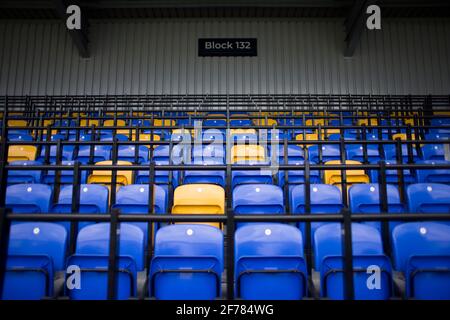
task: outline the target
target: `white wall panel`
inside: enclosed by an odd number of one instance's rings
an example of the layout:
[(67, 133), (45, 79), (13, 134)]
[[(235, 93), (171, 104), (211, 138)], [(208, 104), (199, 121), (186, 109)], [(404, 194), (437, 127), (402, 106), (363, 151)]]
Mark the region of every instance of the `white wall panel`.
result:
[[(91, 21), (91, 59), (81, 59), (61, 21), (20, 21), (6, 20), (0, 21), (0, 94), (20, 95), (109, 94), (161, 94), (268, 93), (291, 94), (305, 93), (366, 94), (450, 94), (450, 20), (404, 19), (383, 21), (383, 30), (365, 34), (352, 59), (345, 59), (342, 54), (344, 43), (343, 21), (339, 19), (171, 19), (173, 20)], [(202, 37), (258, 37), (258, 57), (197, 57), (197, 39)]]

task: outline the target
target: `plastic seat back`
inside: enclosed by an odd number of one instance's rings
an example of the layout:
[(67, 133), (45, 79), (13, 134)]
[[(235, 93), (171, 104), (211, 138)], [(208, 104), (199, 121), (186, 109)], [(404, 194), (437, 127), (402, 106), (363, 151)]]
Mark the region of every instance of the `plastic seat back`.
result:
[[(364, 170), (351, 169), (346, 170), (347, 185), (349, 188), (352, 184), (361, 183), (369, 183), (369, 177), (366, 175)], [(326, 184), (336, 185), (340, 187), (342, 182), (341, 171), (339, 170), (324, 170), (324, 180)], [(362, 163), (356, 161), (346, 160), (346, 165), (357, 165)], [(342, 163), (339, 161), (329, 161), (324, 164), (327, 165), (338, 165)]]
[[(418, 183), (435, 183), (450, 184), (450, 168), (446, 169), (420, 169), (416, 170), (417, 180)], [(426, 160), (424, 161), (418, 161), (417, 164), (439, 165), (443, 164), (446, 165), (450, 165), (450, 161), (434, 160)]]
[[(111, 185), (112, 181), (112, 171), (106, 170), (94, 170), (91, 175), (88, 176), (88, 184), (100, 184)], [(133, 170), (118, 170), (116, 174), (116, 181), (117, 185), (128, 185), (133, 183)], [(96, 166), (100, 166), (105, 165), (105, 166), (112, 165), (112, 161), (102, 161), (95, 164)], [(123, 166), (130, 166), (133, 164), (126, 161), (122, 161), (118, 160), (116, 165)]]
[(406, 278), (406, 293), (408, 298), (435, 300), (450, 300), (450, 226), (444, 224), (432, 222), (412, 222), (399, 225), (392, 231), (392, 243), (394, 264), (397, 270), (402, 271)]
[(7, 208), (9, 208), (15, 213), (48, 213), (52, 198), (52, 190), (50, 186), (42, 184), (15, 184), (7, 187), (5, 204)]
[(221, 275), (223, 271), (223, 233), (218, 229), (210, 226), (189, 224), (177, 224), (161, 228), (156, 234), (154, 254), (149, 275), (149, 294), (157, 299), (170, 300), (211, 300), (221, 296)]
[[(31, 184), (36, 183), (40, 183), (42, 178), (42, 170), (8, 170), (8, 185), (15, 184), (21, 184), (26, 183)], [(9, 164), (15, 166), (33, 166), (42, 165), (42, 163), (38, 161), (14, 161)]]
[(266, 157), (264, 147), (263, 147), (259, 145), (236, 145), (231, 148), (231, 159), (232, 163), (250, 161), (266, 161)]
[[(134, 185), (122, 186), (117, 193), (116, 204), (114, 204), (112, 208), (119, 209), (122, 214), (149, 214), (149, 185)], [(160, 186), (154, 184), (153, 197), (153, 209), (155, 214), (163, 214), (167, 213), (167, 192)], [(131, 222), (129, 223), (139, 227), (144, 233), (145, 240), (147, 239), (148, 229), (148, 222)], [(155, 232), (158, 228), (159, 224), (155, 222)]]
[(319, 163), (319, 149), (321, 149), (322, 153), (322, 162), (326, 162), (335, 160), (339, 160), (341, 158), (340, 153), (340, 149), (339, 145), (333, 145), (329, 144), (331, 145), (315, 145), (311, 146), (308, 148), (309, 160), (313, 162)]
[[(82, 184), (80, 187), (80, 192), (79, 213), (84, 214), (104, 214), (108, 212), (109, 202), (109, 192), (108, 188), (102, 185), (88, 184)], [(72, 195), (73, 185), (62, 186), (59, 195), (58, 202), (51, 207), (50, 211), (54, 213), (72, 213)], [(79, 230), (88, 225), (94, 224), (92, 222), (82, 221), (78, 223), (78, 228)], [(69, 231), (70, 231), (70, 222), (59, 222)]]
[[(256, 170), (233, 170), (231, 176), (232, 174), (232, 188), (233, 188), (239, 185), (246, 184), (272, 184), (273, 180), (272, 171), (261, 168), (262, 169)], [(239, 165), (249, 165), (247, 166), (260, 165), (269, 166), (269, 163), (264, 161), (239, 161), (234, 164)]]
[[(75, 265), (79, 266), (81, 273), (81, 281), (82, 285), (80, 289), (67, 290), (69, 297), (75, 300), (102, 300), (107, 298), (108, 263), (109, 257), (110, 227), (110, 223), (98, 223), (83, 228), (78, 234), (76, 246), (76, 253), (68, 259), (68, 265)], [(117, 299), (126, 299), (137, 295), (137, 271), (143, 271), (144, 265), (144, 235), (141, 229), (136, 226), (125, 223), (120, 223), (120, 234), (118, 234), (118, 251), (119, 253), (117, 279)]]
[(421, 213), (450, 213), (450, 187), (449, 185), (433, 183), (421, 183), (417, 184), (409, 185), (406, 191), (409, 210), (410, 212)]
[[(186, 185), (181, 185), (175, 189), (173, 201), (172, 214), (225, 214), (225, 192), (223, 188), (217, 185), (205, 184), (188, 184)], [(206, 223), (215, 226), (220, 228), (220, 223)]]
[(445, 161), (445, 153), (444, 146), (440, 144), (428, 144), (423, 146), (422, 147), (423, 159), (426, 160), (435, 160), (433, 161), (440, 160)]
[[(204, 184), (215, 184), (220, 186), (225, 187), (225, 171), (215, 170), (208, 171), (202, 170), (190, 170), (186, 171), (185, 170), (183, 184), (193, 184), (197, 183)], [(194, 165), (201, 165), (205, 166), (212, 165), (224, 165), (223, 159), (211, 158), (200, 160), (196, 160), (194, 157)]]
[(37, 148), (37, 147), (29, 145), (10, 145), (8, 149), (8, 156), (7, 160), (8, 162), (19, 161), (32, 161), (36, 160)]
[[(339, 189), (335, 186), (320, 184), (312, 184), (310, 187), (310, 194), (311, 214), (335, 214), (340, 213), (343, 208), (342, 199), (342, 195)], [(297, 185), (290, 190), (290, 208), (293, 214), (305, 214), (305, 185)], [(311, 234), (312, 236), (317, 228), (324, 224), (324, 222), (311, 222)], [(305, 224), (300, 222), (298, 225), (304, 235)]]
[(233, 196), (232, 203), (235, 214), (284, 214), (283, 192), (281, 188), (275, 185), (253, 184), (247, 184), (245, 185), (240, 185), (233, 189)]
[(253, 223), (240, 227), (235, 234), (235, 290), (237, 298), (253, 300), (297, 300), (302, 298), (306, 295), (307, 283), (307, 277), (306, 264), (304, 260), (302, 235), (298, 229), (289, 225), (274, 223)]
[[(380, 192), (378, 184), (357, 184), (350, 187), (349, 192), (349, 198), (350, 210), (354, 214), (368, 213), (366, 214), (380, 213), (381, 209), (379, 193)], [(388, 207), (387, 208), (389, 213), (402, 213), (406, 212), (405, 207), (401, 201), (398, 189), (392, 185), (386, 185)], [(381, 231), (381, 222), (364, 222), (364, 224), (371, 225)], [(391, 229), (400, 222), (395, 222), (391, 221), (389, 224)]]
[(64, 270), (67, 245), (67, 233), (65, 229), (57, 224), (40, 222), (25, 222), (11, 225), (8, 255), (2, 297), (5, 300), (37, 300), (47, 297), (54, 297), (53, 285), (55, 272)]
[[(391, 297), (393, 290), (391, 278), (392, 272), (389, 259), (383, 254), (383, 250), (381, 236), (378, 230), (370, 226), (356, 223), (352, 223), (353, 267), (354, 272), (353, 274), (355, 294), (355, 299), (360, 300), (385, 300)], [(322, 226), (315, 231), (313, 244), (315, 255), (315, 269), (320, 271), (321, 285), (321, 296), (331, 299), (336, 299), (340, 300), (344, 299), (344, 285), (343, 260), (342, 235), (341, 224), (337, 223), (329, 223)], [(381, 272), (379, 286), (370, 279), (373, 273), (367, 271), (375, 266), (377, 267), (377, 272)]]

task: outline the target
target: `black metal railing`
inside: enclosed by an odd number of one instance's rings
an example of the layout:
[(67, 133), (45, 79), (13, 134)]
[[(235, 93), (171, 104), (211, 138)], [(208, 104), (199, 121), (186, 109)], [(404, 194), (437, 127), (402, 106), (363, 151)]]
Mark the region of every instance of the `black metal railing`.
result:
[[(400, 195), (405, 193), (404, 170), (437, 169), (450, 169), (450, 164), (428, 165), (414, 163), (414, 148), (420, 156), (421, 145), (450, 143), (446, 141), (425, 140), (425, 132), (434, 128), (450, 130), (450, 126), (432, 126), (429, 121), (436, 118), (431, 111), (449, 111), (450, 96), (286, 96), (246, 95), (238, 96), (218, 95), (214, 96), (101, 96), (1, 97), (0, 102), (0, 112), (3, 116), (0, 157), (0, 288), (2, 288), (5, 269), (10, 225), (12, 221), (71, 221), (69, 253), (74, 253), (77, 230), (77, 221), (110, 222), (110, 237), (108, 279), (108, 298), (114, 299), (116, 295), (116, 270), (118, 240), (117, 231), (120, 222), (148, 222), (148, 230), (146, 266), (147, 270), (151, 260), (153, 238), (151, 224), (158, 222), (220, 222), (226, 226), (226, 263), (227, 299), (234, 299), (234, 231), (238, 222), (266, 222), (305, 223), (305, 254), (310, 276), (312, 265), (311, 222), (338, 222), (342, 224), (345, 285), (345, 299), (354, 299), (352, 240), (352, 222), (380, 221), (384, 249), (388, 255), (390, 248), (388, 221), (449, 220), (450, 214), (388, 213), (388, 200), (386, 178), (386, 170), (397, 170)], [(284, 160), (277, 168), (285, 174), (285, 186), (289, 183), (288, 170), (300, 170), (304, 172), (305, 215), (291, 214), (289, 208), (285, 215), (237, 215), (232, 211), (231, 194), (231, 172), (238, 170), (260, 170), (268, 165), (257, 164), (250, 166), (231, 163), (229, 130), (242, 128), (230, 125), (230, 120), (243, 117), (230, 113), (235, 111), (244, 112), (256, 112), (245, 117), (252, 120), (274, 120), (301, 119), (303, 125), (249, 125), (246, 129), (276, 129), (285, 134), (294, 130), (304, 134), (302, 140), (279, 139)], [(202, 129), (226, 129), (226, 164), (209, 166), (186, 164), (155, 165), (152, 159), (155, 145), (169, 145), (169, 156), (176, 142), (170, 140), (154, 140), (154, 134), (157, 130), (170, 131), (174, 129), (194, 130), (193, 124), (172, 126), (138, 125), (127, 125), (130, 137), (135, 133), (137, 141), (120, 141), (116, 139), (117, 131), (125, 128), (117, 125), (117, 120), (171, 120), (203, 120), (208, 115), (200, 113), (217, 110), (226, 112), (221, 117), (226, 120), (227, 126), (203, 126)], [(226, 213), (222, 215), (190, 215), (154, 214), (153, 193), (156, 171), (184, 171), (189, 170), (224, 171), (226, 175)], [(73, 170), (71, 213), (14, 214), (6, 210), (5, 201), (8, 170), (55, 170), (55, 190), (57, 194), (60, 183), (58, 173)], [(129, 214), (124, 215), (111, 207), (115, 202), (118, 170), (123, 171), (149, 170), (149, 202), (147, 215)], [(378, 170), (379, 182), (380, 214), (354, 214), (348, 209), (347, 186), (347, 172), (351, 170)], [(311, 171), (340, 170), (342, 196), (344, 208), (340, 214), (311, 215)], [(111, 171), (111, 205), (108, 214), (79, 214), (81, 171), (104, 170)], [(33, 145), (38, 147), (38, 154), (45, 148), (43, 165), (15, 166), (6, 163), (9, 145)], [(118, 148), (122, 145), (149, 146), (149, 165), (139, 164), (136, 151), (133, 165), (127, 166), (118, 165)], [(339, 165), (324, 164), (322, 150), (318, 148), (318, 164), (309, 163), (307, 145), (336, 145), (340, 147)], [(75, 161), (73, 166), (62, 165), (62, 152), (65, 145), (91, 146), (89, 164), (81, 164)], [(8, 141), (8, 132), (15, 130), (24, 130), (24, 127), (6, 125), (10, 119), (16, 120), (25, 119), (34, 126), (25, 128), (34, 132), (36, 141)], [(111, 165), (101, 166), (94, 165), (93, 150), (94, 145), (111, 145)], [(361, 165), (346, 164), (345, 147), (349, 145), (361, 145), (363, 149), (363, 161)], [(287, 164), (289, 145), (303, 145), (305, 160), (302, 165)], [(387, 164), (382, 151), (384, 145), (395, 145), (397, 164)], [(61, 140), (49, 141), (53, 130), (65, 132), (68, 139), (69, 130), (75, 131), (76, 141)], [(114, 127), (80, 126), (81, 120), (114, 120)], [(369, 162), (367, 149), (368, 145), (379, 145), (380, 162), (375, 164)], [(361, 119), (395, 121), (394, 125), (378, 125), (374, 128), (356, 123)], [(341, 125), (304, 125), (308, 119), (339, 120)], [(76, 126), (43, 126), (45, 120), (58, 121), (74, 119)], [(102, 130), (112, 131), (113, 141), (96, 141)], [(341, 135), (339, 140), (327, 140), (327, 130), (338, 129)], [(357, 133), (357, 140), (344, 140), (344, 130), (355, 129)], [(318, 134), (318, 140), (306, 140), (307, 130), (315, 130)], [(56, 146), (56, 163), (50, 165), (50, 146)], [(150, 133), (151, 141), (139, 141), (139, 136), (144, 130)], [(92, 140), (79, 142), (80, 135), (88, 129)], [(405, 131), (406, 140), (393, 140), (393, 134)], [(402, 144), (407, 145), (407, 163), (403, 163)], [(379, 140), (366, 140), (370, 131), (378, 134)], [(399, 121), (412, 118), (414, 125), (404, 125)], [(298, 112), (326, 112), (313, 116), (302, 114)], [(282, 114), (262, 115), (265, 111), (286, 113)], [(342, 125), (346, 119), (352, 119), (352, 126)], [(93, 113), (91, 117), (81, 117), (80, 112)], [(259, 143), (265, 145), (274, 141), (259, 139)], [(387, 129), (389, 141), (381, 138)], [(288, 209), (287, 187), (285, 188), (285, 202)], [(193, 115), (172, 114), (194, 111)], [(135, 115), (136, 112), (150, 112), (146, 115)], [(212, 142), (203, 140), (195, 143), (208, 144)], [(182, 145), (186, 146), (194, 144), (181, 141)], [(168, 184), (174, 182), (170, 173)], [(22, 112), (18, 118), (14, 112)], [(354, 114), (343, 114), (350, 111)]]

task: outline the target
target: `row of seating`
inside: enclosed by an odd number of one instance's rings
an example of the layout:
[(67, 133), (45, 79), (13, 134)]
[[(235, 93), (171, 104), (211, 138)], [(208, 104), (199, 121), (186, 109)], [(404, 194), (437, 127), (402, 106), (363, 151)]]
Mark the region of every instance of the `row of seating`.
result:
[[(167, 145), (156, 147), (153, 152), (153, 161), (161, 157), (171, 157), (174, 163), (197, 161), (213, 158), (217, 161), (225, 161), (226, 154), (225, 145), (215, 142), (209, 145), (203, 146), (198, 144), (188, 145), (177, 144), (171, 147)], [(276, 161), (284, 163), (284, 146), (273, 147), (269, 144), (267, 148), (262, 145), (251, 144), (249, 145), (233, 145), (230, 150), (230, 158), (233, 163), (241, 161)], [(323, 145), (311, 145), (305, 149), (295, 145), (289, 145), (286, 151), (288, 160), (303, 160), (307, 158), (313, 162), (337, 160), (341, 159), (340, 144), (325, 144)], [(23, 160), (35, 160), (42, 161), (47, 158), (52, 162), (56, 161), (57, 151), (56, 145), (48, 147), (44, 146), (40, 148), (30, 145), (11, 145), (9, 148), (8, 161)], [(118, 145), (117, 150), (117, 156), (119, 160), (129, 161), (139, 163), (148, 162), (150, 158), (150, 150), (148, 146), (126, 145)], [(413, 162), (424, 160), (432, 160), (437, 161), (446, 160), (446, 148), (444, 144), (426, 144), (419, 149), (423, 155), (419, 156), (416, 147), (412, 146), (411, 154)], [(381, 147), (375, 144), (367, 144), (366, 149), (367, 162), (376, 163), (382, 159), (389, 160), (394, 160), (398, 159), (396, 148), (393, 144), (387, 144)], [(64, 145), (60, 156), (62, 160), (77, 160), (85, 164), (90, 160), (91, 146), (87, 145), (81, 145), (77, 148), (73, 145)], [(93, 162), (112, 160), (112, 145), (93, 145)], [(355, 144), (347, 144), (344, 148), (346, 160), (364, 161), (364, 146)], [(408, 145), (402, 144), (401, 151), (403, 163), (409, 162)], [(111, 141), (112, 138), (108, 138), (100, 141)]]
[[(78, 234), (75, 253), (66, 260), (68, 235), (64, 227), (51, 223), (30, 222), (13, 225), (11, 229), (7, 267), (2, 299), (31, 299), (54, 298), (59, 295), (64, 295), (76, 300), (106, 299), (109, 252), (109, 223), (101, 223), (85, 227)], [(172, 225), (161, 228), (156, 235), (154, 254), (149, 271), (144, 269), (144, 234), (139, 228), (127, 223), (121, 223), (120, 228), (117, 285), (117, 299), (135, 298), (140, 290), (157, 299), (184, 300), (209, 300), (221, 297), (221, 279), (224, 268), (223, 235), (219, 229), (209, 226), (185, 224)], [(357, 223), (352, 224), (353, 261), (355, 292), (355, 299), (388, 299), (396, 295), (394, 288), (394, 270), (403, 274), (406, 280), (405, 297), (419, 299), (450, 299), (448, 269), (450, 265), (450, 226), (432, 222), (416, 222), (399, 225), (392, 231), (393, 265), (383, 251), (380, 233), (375, 228)], [(302, 233), (298, 229), (288, 225), (273, 223), (257, 223), (240, 227), (235, 234), (235, 294), (238, 298), (254, 300), (300, 299), (313, 295), (308, 290), (308, 270), (303, 247)], [(332, 299), (344, 299), (342, 232), (340, 224), (330, 223), (317, 229), (313, 238), (315, 271), (319, 275), (320, 296)], [(79, 286), (61, 286), (73, 273), (73, 266), (77, 266), (80, 273)], [(370, 280), (375, 266), (380, 278), (375, 281)], [(148, 287), (142, 279), (147, 277)]]
[[(299, 166), (298, 170), (279, 170), (275, 176), (270, 169), (268, 163), (254, 162), (244, 162), (248, 165), (263, 165), (262, 170), (233, 170), (231, 180), (232, 189), (239, 185), (252, 183), (267, 184), (274, 184), (291, 188), (296, 185), (305, 183), (304, 161), (299, 161), (294, 164)], [(216, 184), (225, 188), (226, 180), (225, 170), (177, 170), (171, 171), (155, 170), (154, 182), (161, 185), (166, 189), (169, 184), (175, 187), (181, 184), (193, 184), (197, 183)], [(17, 168), (8, 171), (8, 185), (24, 183), (40, 183), (52, 185), (56, 182), (56, 170), (34, 170)], [(450, 169), (432, 169), (403, 170), (403, 183), (407, 185), (415, 183), (437, 183), (450, 184)], [(124, 166), (124, 170), (119, 170), (117, 174), (117, 185), (140, 184), (149, 184), (149, 170), (126, 170), (126, 166), (131, 166), (131, 162), (119, 160), (118, 165)], [(319, 170), (315, 169), (310, 171), (310, 183), (323, 183), (340, 186), (342, 180), (340, 170)], [(348, 184), (363, 183), (379, 183), (379, 169), (367, 170), (368, 174), (363, 170), (346, 170)], [(81, 170), (80, 183), (97, 183), (101, 180), (107, 184), (111, 182), (111, 171), (95, 170), (91, 171)], [(64, 161), (60, 164), (69, 167), (65, 170), (61, 170), (59, 181), (60, 185), (72, 184), (74, 175), (73, 168), (75, 161)], [(387, 183), (394, 184), (399, 184), (398, 169), (389, 169), (385, 171)], [(34, 166), (42, 165), (44, 163), (37, 161), (12, 161), (10, 165), (19, 167)], [(422, 165), (449, 165), (449, 161), (423, 161), (416, 163)], [(213, 165), (223, 165), (222, 162), (209, 159), (194, 164)], [(156, 165), (167, 165), (170, 161), (164, 160), (157, 160)], [(99, 166), (112, 164), (112, 161), (102, 161), (95, 164)], [(340, 164), (340, 161), (328, 161), (328, 165)], [(349, 160), (346, 164), (359, 164), (361, 163)], [(387, 161), (386, 165), (395, 164), (395, 161)]]
[[(166, 191), (161, 187), (155, 184), (153, 194), (153, 209), (149, 207), (149, 185), (129, 185), (118, 188), (116, 203), (110, 204), (108, 187), (102, 185), (89, 184), (80, 185), (79, 213), (109, 213), (109, 206), (119, 209), (122, 213), (146, 214), (152, 210), (158, 214), (168, 213), (168, 197)], [(57, 202), (52, 205), (53, 191), (50, 186), (41, 184), (18, 184), (7, 187), (6, 200), (6, 206), (16, 213), (70, 213), (72, 208), (72, 194), (73, 190), (71, 185), (61, 188)], [(406, 204), (402, 203), (398, 189), (392, 185), (387, 185), (387, 211), (391, 213), (450, 213), (450, 186), (441, 184), (415, 184), (408, 186), (406, 192)], [(188, 184), (182, 185), (175, 189), (173, 200), (172, 214), (225, 214), (225, 190), (220, 186), (208, 184)], [(260, 184), (247, 184), (236, 187), (232, 193), (232, 207), (235, 214), (286, 214), (283, 190), (279, 186)], [(310, 189), (310, 209), (312, 214), (340, 213), (344, 206), (342, 199), (342, 192), (335, 186), (320, 184), (311, 184)], [(349, 208), (352, 213), (381, 213), (380, 189), (379, 184), (355, 184), (349, 188)], [(305, 185), (299, 185), (291, 189), (289, 196), (290, 211), (294, 214), (302, 214), (306, 213)], [(322, 223), (314, 222), (312, 226), (312, 234)], [(145, 233), (147, 233), (147, 223), (138, 223)], [(368, 222), (368, 224), (380, 229), (380, 222)], [(298, 226), (303, 230), (304, 224)], [(221, 227), (217, 222), (214, 226)], [(399, 223), (390, 223), (394, 226)], [(65, 223), (67, 230), (69, 224)], [(82, 223), (82, 227), (88, 224)]]
[[(295, 113), (297, 118), (276, 118), (290, 113), (234, 113), (229, 124), (222, 113), (203, 113), (202, 125), (216, 128), (200, 131), (202, 140), (212, 144), (184, 148), (176, 142), (192, 139), (198, 132), (182, 128), (194, 124), (193, 119), (175, 119), (171, 117), (192, 115), (188, 113), (157, 113), (153, 122), (143, 113), (116, 112), (112, 113), (70, 113), (72, 117), (80, 117), (80, 124), (74, 119), (50, 119), (51, 113), (39, 114), (46, 118), (37, 125), (50, 128), (37, 131), (24, 114), (9, 114), (8, 129), (9, 150), (7, 161), (18, 169), (8, 169), (6, 207), (17, 213), (68, 213), (72, 212), (102, 214), (117, 208), (122, 214), (225, 214), (227, 196), (234, 214), (306, 214), (304, 161), (308, 159), (311, 164), (341, 164), (340, 145), (331, 143), (344, 137), (346, 164), (376, 163), (382, 159), (393, 165), (398, 159), (395, 144), (380, 144), (375, 141), (422, 140), (412, 146), (412, 162), (416, 164), (448, 164), (448, 141), (450, 135), (448, 115), (418, 125), (413, 113), (401, 121), (380, 113), (382, 121), (354, 116), (378, 116), (378, 113), (344, 112), (341, 119), (337, 113)], [(311, 239), (306, 239), (306, 223), (272, 223), (238, 222), (234, 237), (234, 262), (235, 277), (231, 283), (236, 297), (244, 299), (299, 299), (317, 296), (332, 299), (345, 299), (342, 225), (332, 222), (311, 222)], [(143, 297), (162, 299), (214, 299), (223, 297), (224, 249), (224, 233), (230, 230), (220, 223), (173, 223), (121, 222), (118, 237), (116, 299)], [(6, 275), (1, 299), (41, 299), (67, 296), (71, 299), (106, 299), (108, 294), (110, 223), (78, 222), (74, 243), (69, 243), (70, 222), (34, 222), (12, 221)], [(450, 221), (417, 222), (389, 221), (387, 231), (391, 239), (381, 238), (381, 231), (386, 231), (379, 221), (352, 223), (355, 299), (388, 299), (394, 297), (421, 299), (450, 299)], [(310, 175), (310, 210), (312, 214), (338, 214), (347, 205), (352, 214), (381, 213), (378, 170), (363, 170), (356, 167), (346, 170), (347, 192), (341, 190), (342, 178), (340, 170), (311, 170)], [(387, 213), (450, 213), (450, 169), (422, 169), (386, 170)], [(121, 141), (173, 141), (172, 151), (168, 145), (119, 145), (117, 152), (118, 166), (116, 197), (111, 197), (111, 170), (82, 170), (81, 175), (79, 204), (73, 198), (73, 163), (104, 165), (112, 164), (112, 145), (63, 145), (61, 159), (68, 170), (61, 170), (57, 186), (55, 170), (26, 170), (18, 167), (56, 163), (56, 146), (41, 146), (35, 141), (112, 141), (114, 136)], [(298, 170), (280, 170), (275, 176), (271, 170), (232, 170), (230, 194), (225, 193), (227, 184), (225, 170), (194, 170), (156, 171), (154, 179), (150, 179), (148, 166), (153, 162), (157, 165), (174, 164), (222, 165), (226, 163), (226, 148), (222, 142), (227, 136), (226, 125), (240, 127), (230, 132), (232, 144), (230, 163), (249, 166), (283, 164), (298, 165)], [(267, 138), (277, 140), (279, 145), (265, 147), (256, 143), (265, 140), (264, 131), (248, 128), (253, 125), (266, 126), (268, 130), (281, 125), (308, 127), (267, 132)], [(401, 143), (402, 163), (410, 162), (407, 143)], [(144, 165), (144, 170), (125, 170), (132, 163)], [(311, 240), (312, 256), (305, 252), (306, 240)], [(287, 146), (285, 159), (283, 139), (298, 141)], [(349, 126), (341, 131), (318, 126)], [(363, 145), (356, 140), (368, 140), (366, 160)], [(399, 172), (403, 173), (404, 186), (399, 190)], [(153, 237), (149, 245), (149, 226), (153, 227)], [(354, 125), (366, 126), (366, 131), (349, 127)], [(248, 115), (265, 116), (265, 119), (250, 119)], [(141, 129), (150, 125), (171, 128)], [(81, 271), (79, 284), (72, 276)], [(310, 142), (315, 140), (329, 141), (319, 145)], [(113, 117), (105, 120), (94, 119), (105, 115)], [(409, 125), (411, 130), (393, 126)], [(126, 119), (130, 115), (141, 117), (137, 119)], [(79, 132), (71, 127), (84, 126)], [(153, 208), (148, 207), (152, 195)], [(322, 119), (330, 114), (334, 119)]]

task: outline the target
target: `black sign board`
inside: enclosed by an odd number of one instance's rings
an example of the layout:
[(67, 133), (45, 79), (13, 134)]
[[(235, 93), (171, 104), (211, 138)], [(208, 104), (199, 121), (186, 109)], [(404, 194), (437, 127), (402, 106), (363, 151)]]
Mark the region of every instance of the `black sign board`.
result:
[(257, 56), (257, 38), (202, 38), (198, 40), (198, 55), (202, 57), (213, 56), (223, 56), (227, 57), (236, 56)]

